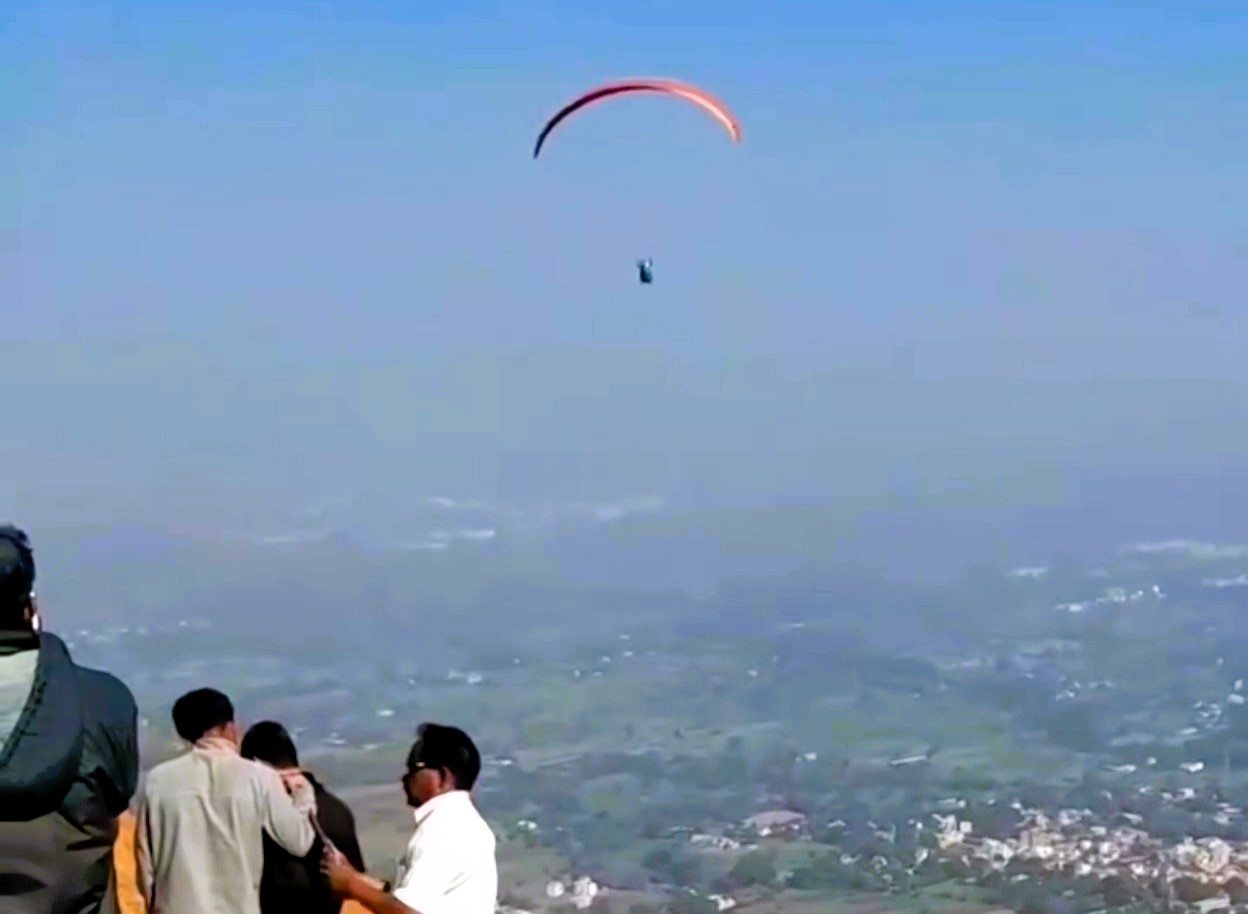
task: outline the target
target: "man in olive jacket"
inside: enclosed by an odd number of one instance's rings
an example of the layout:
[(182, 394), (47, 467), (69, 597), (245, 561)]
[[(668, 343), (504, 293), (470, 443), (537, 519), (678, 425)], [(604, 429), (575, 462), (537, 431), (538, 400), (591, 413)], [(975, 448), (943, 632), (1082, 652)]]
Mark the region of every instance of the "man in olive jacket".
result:
[(117, 830), (117, 818), (126, 810), (136, 789), (139, 769), (136, 702), (130, 690), (112, 675), (75, 665), (61, 639), (42, 631), (34, 595), (35, 565), (27, 535), (12, 526), (0, 528), (0, 910), (7, 914), (96, 914), (107, 901), (111, 910), (111, 853)]

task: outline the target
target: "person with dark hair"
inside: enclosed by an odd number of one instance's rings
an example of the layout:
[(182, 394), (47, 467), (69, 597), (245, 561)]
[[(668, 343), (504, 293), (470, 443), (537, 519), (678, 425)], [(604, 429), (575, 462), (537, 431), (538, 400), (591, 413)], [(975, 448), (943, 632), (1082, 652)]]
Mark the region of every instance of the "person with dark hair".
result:
[(139, 772), (137, 710), (132, 692), (113, 675), (75, 665), (63, 640), (43, 630), (34, 588), (36, 573), (33, 551), (25, 533), (14, 526), (0, 526), (0, 911), (11, 914), (94, 914), (113, 899), (111, 853), (120, 818), (135, 793)]
[(147, 905), (147, 914), (261, 914), (260, 897), (266, 834), (280, 848), (298, 857), (308, 854), (315, 839), (315, 793), (305, 777), (282, 778), (272, 767), (241, 757), (238, 725), (230, 698), (215, 689), (201, 688), (181, 696), (172, 707), (172, 719), (179, 737), (191, 745), (190, 752), (152, 768), (141, 791), (136, 818), (135, 858), (139, 884)]
[(289, 853), (268, 836), (264, 837), (264, 861), (260, 892), (261, 914), (339, 914), (342, 904), (319, 867), (328, 845), (337, 848), (357, 871), (366, 871), (356, 832), (354, 817), (346, 804), (328, 790), (310, 773), (300, 768), (297, 751), (290, 735), (279, 722), (265, 721), (253, 725), (242, 738), (241, 751), (243, 758), (257, 761), (272, 767), (285, 781), (302, 776), (311, 786), (315, 795), (318, 836), (309, 853), (301, 857)]
[(354, 869), (341, 853), (327, 852), (323, 866), (335, 891), (378, 914), (495, 914), (498, 886), (495, 836), (474, 805), (470, 793), (481, 771), (481, 759), (478, 749), (466, 733), (455, 727), (426, 723), (419, 727), (401, 781), (408, 805), (415, 809), (416, 829), (401, 862), (394, 892), (388, 894)]

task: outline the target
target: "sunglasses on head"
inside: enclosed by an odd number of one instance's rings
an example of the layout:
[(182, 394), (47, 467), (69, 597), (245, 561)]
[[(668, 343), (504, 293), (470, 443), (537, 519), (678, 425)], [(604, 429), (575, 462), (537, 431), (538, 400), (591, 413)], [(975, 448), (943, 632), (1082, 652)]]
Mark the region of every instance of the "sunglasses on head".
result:
[(402, 777), (402, 781), (406, 783), (416, 776), (423, 770), (433, 770), (431, 766), (422, 762), (418, 762), (409, 767)]

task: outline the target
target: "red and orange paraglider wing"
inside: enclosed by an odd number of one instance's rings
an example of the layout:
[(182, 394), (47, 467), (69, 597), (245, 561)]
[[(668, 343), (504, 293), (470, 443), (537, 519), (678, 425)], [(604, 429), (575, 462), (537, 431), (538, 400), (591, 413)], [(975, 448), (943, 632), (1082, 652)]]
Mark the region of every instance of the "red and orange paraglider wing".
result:
[(548, 136), (563, 121), (579, 110), (603, 100), (627, 94), (643, 92), (669, 94), (693, 103), (714, 117), (728, 132), (734, 141), (740, 142), (742, 133), (739, 123), (729, 109), (712, 95), (690, 84), (668, 79), (630, 79), (606, 84), (590, 90), (567, 104), (548, 121), (539, 135), (532, 156), (537, 159)]

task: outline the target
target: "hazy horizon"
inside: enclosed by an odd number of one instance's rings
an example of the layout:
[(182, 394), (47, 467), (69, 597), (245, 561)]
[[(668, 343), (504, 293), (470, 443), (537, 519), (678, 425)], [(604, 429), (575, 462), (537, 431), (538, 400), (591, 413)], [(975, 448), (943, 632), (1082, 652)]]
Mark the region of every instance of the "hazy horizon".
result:
[[(1241, 526), (1216, 514), (1220, 487), (1248, 453), (1248, 363), (1238, 356), (1248, 234), (1245, 95), (1247, 15), (1233, 4), (1122, 6), (956, 3), (875, 11), (779, 2), (765, 14), (740, 4), (604, 9), (550, 2), (508, 18), (471, 2), (436, 16), (378, 0), (339, 6), (204, 4), (18, 2), (0, 35), (4, 59), (2, 274), (10, 277), (4, 336), (9, 374), (0, 509), (29, 526), (120, 520), (217, 523), (346, 495), (366, 501), (430, 496), (560, 502), (659, 495), (674, 504), (922, 504), (949, 494), (1003, 510), (1035, 504), (1082, 526), (1134, 511), (1140, 530)], [(527, 152), (544, 114), (593, 81), (634, 72), (676, 73), (713, 89), (743, 120), (745, 142), (734, 147), (699, 113), (665, 100), (620, 101), (567, 124), (536, 163)], [(1173, 480), (1179, 495), (1140, 507), (1127, 491), (1133, 480)], [(637, 286), (632, 259), (655, 257), (656, 285)], [(1119, 477), (1123, 497), (1110, 505), (1099, 481)]]

